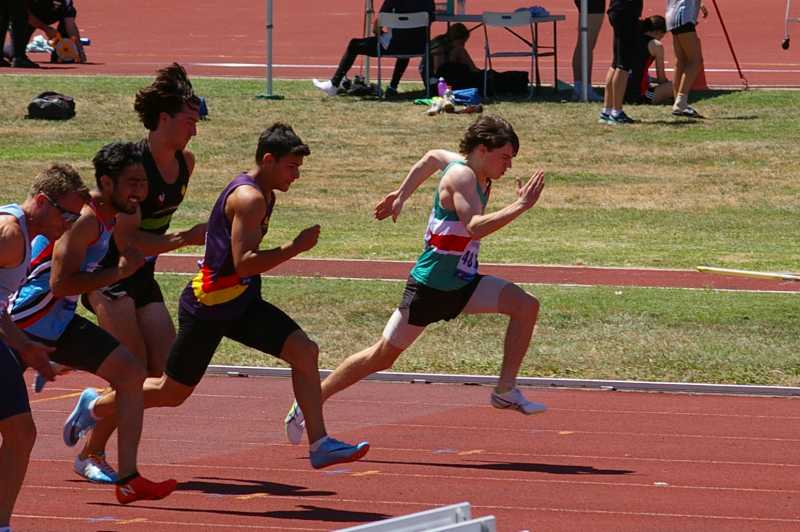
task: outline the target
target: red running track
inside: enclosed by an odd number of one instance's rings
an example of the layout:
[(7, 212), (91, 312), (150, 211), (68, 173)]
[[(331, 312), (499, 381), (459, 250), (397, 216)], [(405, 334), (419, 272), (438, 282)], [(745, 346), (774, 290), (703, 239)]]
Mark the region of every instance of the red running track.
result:
[[(488, 404), (488, 388), (477, 386), (362, 382), (333, 398), (326, 406), (328, 429), (345, 440), (368, 439), (373, 447), (363, 461), (320, 471), (313, 470), (306, 459), (306, 446), (294, 447), (284, 442), (282, 419), (292, 395), (289, 379), (263, 378), (205, 377), (194, 396), (179, 408), (147, 411), (140, 455), (141, 472), (155, 478), (175, 477), (180, 482), (178, 490), (164, 501), (117, 505), (111, 488), (87, 483), (70, 471), (74, 452), (61, 443), (61, 426), (82, 387), (101, 381), (84, 373), (64, 376), (31, 399), (39, 434), (27, 477), (11, 522), (17, 529), (28, 531), (115, 530), (148, 532), (190, 530), (330, 530), (468, 500), (476, 516), (495, 515), (500, 531), (539, 530), (557, 531), (610, 530), (787, 531), (800, 529), (800, 438), (799, 398), (733, 397), (624, 392), (528, 389), (529, 396), (550, 406), (547, 413), (532, 417), (492, 409)], [(108, 450), (113, 464), (117, 453)]]
[[(710, 274), (687, 270), (670, 270), (648, 269), (492, 264), (481, 264), (481, 273), (498, 276), (518, 283), (580, 285), (634, 286), (647, 287), (794, 292), (800, 291), (800, 282), (763, 280)], [(269, 271), (268, 276), (291, 276), (373, 279), (406, 279), (414, 262), (396, 261), (325, 259), (313, 259), (297, 258), (288, 261)], [(159, 272), (196, 273), (197, 262), (201, 257), (194, 255), (169, 254), (160, 256), (157, 265)]]
[[(46, 65), (49, 71), (76, 73), (150, 74), (157, 68), (175, 60), (186, 64), (193, 75), (264, 77), (265, 71), (265, 1), (228, 0), (222, 4), (214, 0), (196, 0), (188, 4), (172, 0), (141, 2), (126, 0), (80, 0), (78, 20), (82, 33), (93, 40), (88, 52), (92, 65)], [(330, 77), (350, 38), (362, 35), (363, 0), (305, 0), (294, 4), (275, 1), (274, 76), (285, 78)], [(800, 86), (800, 47), (782, 50), (784, 3), (777, 0), (758, 2), (746, 0), (718, 1), (742, 67), (752, 86)], [(703, 44), (707, 78), (712, 85), (741, 86), (715, 10), (710, 3), (711, 16), (698, 27)], [(550, 13), (567, 15), (567, 20), (558, 25), (559, 79), (569, 82), (573, 80), (570, 62), (577, 35), (577, 12), (571, 0), (550, 0), (545, 4)], [(605, 20), (595, 53), (594, 83), (602, 83), (611, 58), (611, 29)], [(467, 12), (478, 13), (488, 10), (512, 10), (532, 3), (508, 0), (467, 0)], [(483, 35), (478, 35), (469, 41), (469, 50), (479, 66), (483, 64)], [(513, 37), (500, 30), (490, 38), (497, 49), (514, 49)], [(664, 0), (646, 3), (645, 15), (663, 14)], [(541, 65), (545, 82), (552, 82), (552, 67), (548, 58)], [(666, 37), (668, 69), (674, 55)], [(415, 67), (407, 72), (406, 79), (418, 80)], [(542, 39), (548, 40), (552, 29), (542, 26)], [(436, 23), (433, 29), (434, 34), (444, 31), (444, 24)], [(33, 54), (33, 59), (40, 60), (45, 56)], [(375, 0), (376, 10), (382, 0)], [(7, 68), (6, 73), (20, 73)]]

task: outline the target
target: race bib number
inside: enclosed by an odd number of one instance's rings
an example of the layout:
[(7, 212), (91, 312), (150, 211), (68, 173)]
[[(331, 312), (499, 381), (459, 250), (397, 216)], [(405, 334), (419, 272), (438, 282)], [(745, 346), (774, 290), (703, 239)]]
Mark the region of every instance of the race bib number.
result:
[(466, 280), (471, 280), (477, 275), (479, 264), (478, 258), (480, 247), (480, 241), (473, 240), (466, 247), (458, 263), (456, 275), (460, 278)]

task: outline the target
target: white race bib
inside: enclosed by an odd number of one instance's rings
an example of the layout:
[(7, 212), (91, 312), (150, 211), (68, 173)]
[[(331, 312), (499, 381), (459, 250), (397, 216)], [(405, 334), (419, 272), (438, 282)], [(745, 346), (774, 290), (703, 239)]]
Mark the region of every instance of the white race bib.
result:
[(472, 279), (477, 275), (479, 263), (478, 259), (480, 247), (480, 240), (472, 240), (467, 246), (462, 254), (457, 267), (456, 275), (462, 279)]

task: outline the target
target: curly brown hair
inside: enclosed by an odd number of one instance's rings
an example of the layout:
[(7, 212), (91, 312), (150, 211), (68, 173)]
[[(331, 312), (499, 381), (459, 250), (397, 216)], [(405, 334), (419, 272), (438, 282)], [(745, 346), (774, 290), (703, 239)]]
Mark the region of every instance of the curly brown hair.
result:
[(459, 146), (459, 152), (463, 155), (468, 156), (478, 145), (484, 145), (487, 149), (492, 150), (500, 148), (510, 143), (512, 145), (515, 157), (519, 149), (519, 139), (512, 126), (507, 120), (495, 115), (484, 115), (479, 118), (468, 128)]
[(85, 200), (89, 200), (89, 192), (77, 170), (69, 164), (62, 164), (54, 163), (37, 174), (30, 189), (29, 196), (32, 197), (40, 193), (44, 194), (54, 201), (57, 201), (71, 192), (76, 192)]
[(186, 70), (176, 62), (157, 71), (156, 79), (149, 86), (142, 89), (136, 94), (134, 108), (143, 124), (148, 130), (153, 131), (158, 128), (160, 113), (164, 112), (173, 117), (186, 106), (193, 108), (199, 108), (200, 100), (194, 93), (192, 85), (187, 76)]

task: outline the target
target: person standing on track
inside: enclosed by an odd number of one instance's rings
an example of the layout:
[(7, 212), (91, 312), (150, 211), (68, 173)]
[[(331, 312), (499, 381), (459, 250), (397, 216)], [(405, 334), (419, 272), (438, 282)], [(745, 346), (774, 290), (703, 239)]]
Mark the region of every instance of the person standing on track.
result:
[[(97, 315), (98, 323), (131, 351), (146, 367), (148, 377), (162, 377), (167, 356), (176, 336), (175, 329), (154, 274), (157, 255), (188, 245), (202, 245), (205, 237), (206, 223), (197, 224), (187, 231), (167, 233), (172, 217), (184, 199), (195, 162), (194, 154), (186, 147), (196, 132), (200, 100), (194, 93), (185, 71), (179, 64), (173, 64), (158, 71), (155, 81), (136, 95), (134, 108), (148, 131), (147, 137), (138, 143), (142, 152), (142, 162), (148, 182), (148, 192), (135, 213), (118, 215), (113, 239), (101, 264), (112, 267), (119, 259), (119, 250), (132, 245), (147, 256), (143, 265), (129, 277), (84, 295), (83, 304)], [(108, 417), (99, 421), (90, 434), (76, 460), (86, 466), (75, 472), (94, 482), (107, 483), (116, 481), (116, 475), (105, 460), (105, 448), (116, 426), (116, 418)]]
[(21, 205), (11, 204), (0, 207), (0, 435), (2, 442), (0, 451), (0, 531), (10, 531), (11, 514), (25, 476), (36, 437), (36, 431), (23, 374), (28, 365), (39, 371), (48, 379), (53, 379), (55, 375), (49, 364), (49, 355), (54, 349), (44, 343), (32, 340), (10, 319), (8, 311), (9, 299), (25, 281), (32, 259), (31, 240), (40, 236), (53, 240), (58, 239), (80, 217), (80, 212), (88, 197), (88, 190), (75, 170), (66, 165), (51, 165), (35, 178), (27, 198)]
[[(136, 144), (116, 142), (102, 147), (93, 158), (97, 188), (91, 191), (89, 201), (72, 227), (55, 242), (41, 235), (32, 242), (33, 268), (24, 284), (14, 297), (10, 318), (34, 340), (55, 348), (50, 354), (51, 360), (68, 367), (91, 372), (108, 381), (120, 397), (118, 451), (120, 477), (115, 484), (117, 501), (125, 504), (138, 500), (156, 500), (168, 496), (177, 486), (175, 479), (157, 483), (138, 475), (137, 458), (143, 415), (142, 384), (146, 377), (144, 364), (110, 334), (76, 313), (79, 295), (125, 278), (141, 266), (144, 259), (135, 248), (125, 248), (115, 266), (103, 267), (98, 264), (106, 252), (113, 233), (116, 214), (120, 212), (133, 213), (147, 193), (147, 182), (142, 165), (142, 151)], [(81, 433), (92, 427), (99, 416), (91, 412), (98, 395), (92, 387), (81, 392), (77, 405), (64, 424), (64, 443), (73, 447), (78, 441)], [(75, 467), (78, 471), (85, 465), (76, 460)]]
[(700, 0), (667, 0), (666, 7), (666, 29), (672, 33), (676, 60), (673, 89), (675, 98), (672, 111), (672, 115), (699, 118), (699, 113), (688, 104), (689, 94), (702, 65), (702, 57), (699, 38), (696, 31), (699, 13), (702, 12), (704, 18), (708, 17), (708, 11)]
[[(322, 401), (373, 373), (390, 368), (401, 353), (411, 346), (428, 324), (443, 320), (450, 320), (461, 314), (504, 314), (510, 317), (504, 344), (504, 356), (498, 384), (491, 393), (490, 402), (496, 408), (517, 410), (525, 414), (535, 414), (547, 410), (544, 405), (528, 401), (516, 386), (516, 376), (529, 346), (539, 309), (538, 300), (515, 284), (496, 277), (478, 275), (478, 261), (481, 239), (499, 230), (535, 205), (544, 186), (544, 173), (537, 170), (525, 184), (517, 181), (517, 200), (492, 214), (484, 214), (492, 184), (508, 170), (519, 149), (519, 140), (511, 125), (505, 120), (496, 116), (483, 116), (468, 128), (460, 144), (460, 154), (444, 150), (429, 151), (412, 168), (399, 189), (386, 195), (375, 208), (375, 217), (380, 220), (390, 217), (396, 221), (405, 202), (418, 187), (437, 170), (442, 170), (425, 236), (425, 248), (410, 273), (399, 308), (394, 311), (377, 343), (343, 361), (322, 383)], [(287, 440), (294, 444), (301, 442), (306, 417), (303, 405), (296, 400), (285, 418)]]
[(636, 44), (638, 33), (639, 22), (643, 9), (643, 0), (611, 0), (607, 12), (610, 23), (613, 29), (613, 61), (606, 78), (606, 87), (604, 97), (604, 106), (599, 115), (599, 122), (613, 125), (622, 124), (629, 124), (635, 122), (623, 111), (623, 104), (628, 78), (636, 60)]
[[(318, 364), (318, 347), (288, 315), (261, 298), (261, 274), (316, 245), (320, 230), (318, 224), (303, 230), (294, 240), (276, 248), (260, 250), (259, 246), (267, 231), (276, 199), (275, 191), (287, 192), (299, 175), (299, 169), (310, 150), (288, 125), (276, 123), (260, 135), (256, 152), (256, 167), (250, 171), (241, 173), (228, 183), (213, 206), (208, 225), (204, 258), (199, 272), (187, 285), (180, 296), (179, 331), (168, 357), (165, 373), (160, 379), (147, 379), (144, 385), (145, 407), (177, 407), (190, 397), (204, 375), (220, 341), (226, 337), (282, 359), (291, 366), (294, 392), (303, 409), (307, 409), (311, 465), (316, 468), (358, 460), (370, 450), (367, 441), (352, 446), (327, 436), (323, 419)], [(104, 416), (111, 415), (117, 408), (116, 393), (112, 392), (97, 400), (95, 412)]]

